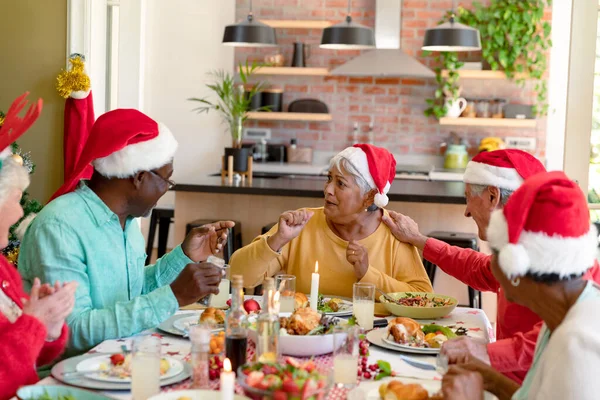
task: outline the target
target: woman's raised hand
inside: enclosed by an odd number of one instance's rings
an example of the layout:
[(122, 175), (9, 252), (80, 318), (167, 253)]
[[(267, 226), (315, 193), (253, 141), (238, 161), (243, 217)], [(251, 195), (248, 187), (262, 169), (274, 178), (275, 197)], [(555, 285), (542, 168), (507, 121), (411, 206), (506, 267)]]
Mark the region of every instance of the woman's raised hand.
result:
[(35, 317), (46, 326), (47, 332), (47, 337), (52, 340), (56, 339), (60, 336), (63, 324), (66, 318), (71, 312), (75, 303), (75, 293), (77, 286), (76, 282), (65, 283), (62, 287), (56, 284), (51, 294), (48, 293), (47, 289), (43, 289), (39, 279), (35, 278), (29, 299), (24, 302), (23, 313)]
[(356, 241), (350, 241), (346, 253), (346, 257), (348, 262), (353, 265), (357, 279), (357, 280), (361, 280), (367, 272), (369, 264), (368, 256), (368, 252), (367, 248), (361, 245)]
[(269, 246), (275, 251), (279, 251), (286, 244), (298, 236), (307, 223), (314, 214), (312, 211), (304, 210), (298, 210), (294, 211), (288, 211), (281, 214), (278, 224), (278, 229), (276, 233), (268, 239)]

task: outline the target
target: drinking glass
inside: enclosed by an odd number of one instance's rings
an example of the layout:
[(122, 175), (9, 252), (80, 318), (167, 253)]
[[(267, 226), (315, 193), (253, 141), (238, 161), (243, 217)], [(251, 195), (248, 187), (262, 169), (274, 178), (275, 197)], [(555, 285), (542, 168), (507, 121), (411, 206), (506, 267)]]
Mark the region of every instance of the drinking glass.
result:
[(159, 393), (160, 385), (161, 341), (159, 337), (148, 335), (142, 335), (134, 338), (132, 349), (132, 362), (131, 366), (132, 380), (132, 400), (145, 400)]
[(295, 309), (295, 297), (296, 277), (293, 275), (287, 275), (283, 274), (275, 276), (275, 289), (280, 291), (280, 312), (286, 312), (293, 313)]
[(353, 286), (353, 313), (356, 318), (358, 325), (364, 329), (369, 330), (373, 329), (374, 315), (374, 305), (375, 285), (368, 283), (355, 283)]
[(334, 347), (333, 358), (333, 379), (335, 384), (340, 388), (351, 389), (357, 385), (358, 376), (359, 350), (360, 336), (363, 331), (360, 327), (343, 325), (338, 325), (334, 327), (333, 334)]
[(217, 308), (224, 308), (227, 304), (230, 297), (230, 266), (225, 263), (222, 267), (222, 277), (221, 281), (219, 285), (219, 293), (216, 295), (212, 295), (210, 301), (210, 306)]
[[(224, 268), (225, 266), (225, 261), (221, 258), (210, 255), (206, 261), (208, 263), (210, 263), (218, 267)], [(203, 306), (208, 307), (212, 304), (212, 299), (213, 295), (209, 294), (198, 301), (198, 305), (199, 304)]]

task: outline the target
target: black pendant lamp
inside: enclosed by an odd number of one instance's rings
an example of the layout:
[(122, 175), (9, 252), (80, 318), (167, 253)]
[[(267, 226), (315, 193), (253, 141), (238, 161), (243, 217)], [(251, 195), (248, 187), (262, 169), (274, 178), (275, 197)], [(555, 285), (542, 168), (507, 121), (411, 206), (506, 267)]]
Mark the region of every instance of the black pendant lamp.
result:
[(236, 47), (272, 47), (277, 45), (274, 28), (271, 27), (254, 19), (252, 8), (252, 0), (250, 0), (250, 6), (247, 20), (233, 25), (226, 26), (224, 33), (222, 42), (224, 45)]
[(370, 49), (375, 47), (374, 31), (370, 28), (353, 22), (350, 14), (351, 6), (351, 0), (349, 0), (347, 16), (344, 22), (325, 28), (322, 35), (320, 47), (327, 49), (338, 49), (342, 50), (357, 49)]
[(422, 50), (443, 52), (476, 51), (481, 50), (481, 42), (479, 30), (463, 24), (455, 22), (454, 7), (452, 15), (449, 21), (434, 28), (428, 29), (426, 31)]

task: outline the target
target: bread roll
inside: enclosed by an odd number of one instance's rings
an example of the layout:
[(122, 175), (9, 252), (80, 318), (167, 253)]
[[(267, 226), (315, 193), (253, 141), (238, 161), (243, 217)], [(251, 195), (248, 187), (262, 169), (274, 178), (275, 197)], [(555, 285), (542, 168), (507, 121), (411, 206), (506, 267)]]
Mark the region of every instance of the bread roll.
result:
[(224, 324), (225, 319), (225, 315), (224, 311), (211, 307), (209, 307), (200, 315), (199, 322), (200, 323), (206, 322), (215, 324), (217, 325)]
[(379, 391), (382, 398), (382, 400), (429, 400), (429, 393), (420, 385), (416, 384), (404, 384), (399, 381), (390, 381), (385, 388), (381, 387)]
[(295, 308), (296, 310), (308, 307), (309, 301), (306, 295), (303, 293), (296, 292), (295, 295)]

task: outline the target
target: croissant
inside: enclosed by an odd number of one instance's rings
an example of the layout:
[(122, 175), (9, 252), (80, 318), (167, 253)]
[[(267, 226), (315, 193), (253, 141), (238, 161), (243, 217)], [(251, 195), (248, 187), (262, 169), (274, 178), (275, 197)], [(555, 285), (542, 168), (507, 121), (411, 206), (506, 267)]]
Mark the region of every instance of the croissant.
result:
[(392, 381), (386, 384), (382, 384), (379, 389), (380, 396), (382, 400), (429, 400), (429, 393), (420, 385), (416, 384), (404, 384), (399, 381)]
[(211, 307), (209, 307), (201, 314), (199, 319), (199, 323), (206, 322), (215, 324), (219, 325), (220, 324), (224, 324), (225, 319), (225, 315), (224, 311)]
[(401, 344), (412, 343), (423, 344), (425, 336), (418, 322), (409, 318), (399, 317), (390, 321), (388, 328), (389, 335), (393, 337), (394, 341)]

